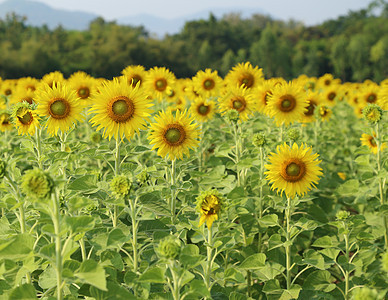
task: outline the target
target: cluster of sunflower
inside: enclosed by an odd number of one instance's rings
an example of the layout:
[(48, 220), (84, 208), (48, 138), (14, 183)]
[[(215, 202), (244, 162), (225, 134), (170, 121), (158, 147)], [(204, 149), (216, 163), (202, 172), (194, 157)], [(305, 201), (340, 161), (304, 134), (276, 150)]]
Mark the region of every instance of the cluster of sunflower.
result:
[[(353, 106), (356, 115), (360, 116), (365, 107), (372, 104), (386, 110), (388, 106), (388, 80), (379, 84), (369, 81), (362, 83), (342, 83), (330, 74), (318, 78), (302, 76), (288, 82), (282, 78), (264, 79), (263, 70), (247, 62), (238, 64), (229, 71), (225, 78), (221, 78), (216, 70), (199, 71), (190, 79), (179, 79), (169, 70), (163, 67), (155, 67), (147, 70), (142, 66), (129, 66), (122, 70), (122, 75), (111, 80), (93, 77), (81, 71), (74, 73), (67, 79), (58, 71), (47, 74), (40, 80), (28, 77), (15, 80), (0, 80), (0, 93), (2, 101), (0, 105), (0, 130), (6, 131), (16, 126), (19, 134), (34, 135), (38, 128), (46, 128), (49, 135), (55, 135), (65, 133), (79, 122), (87, 120), (108, 139), (129, 140), (140, 130), (150, 129), (149, 137), (150, 143), (160, 156), (173, 160), (182, 158), (199, 145), (200, 130), (198, 124), (209, 121), (217, 112), (223, 116), (231, 111), (237, 112), (239, 124), (262, 113), (272, 119), (277, 127), (288, 126), (296, 122), (305, 123), (329, 120), (333, 109), (338, 102), (346, 101)], [(269, 160), (267, 179), (273, 183), (272, 187), (286, 193), (290, 197), (305, 194), (317, 181), (321, 171), (318, 165), (317, 154), (313, 154), (311, 147), (285, 144), (278, 147)], [(205, 215), (209, 214), (209, 219), (214, 220), (220, 206), (218, 202), (209, 206), (208, 199), (200, 214)], [(373, 135), (366, 135), (362, 137), (363, 144), (377, 150)]]

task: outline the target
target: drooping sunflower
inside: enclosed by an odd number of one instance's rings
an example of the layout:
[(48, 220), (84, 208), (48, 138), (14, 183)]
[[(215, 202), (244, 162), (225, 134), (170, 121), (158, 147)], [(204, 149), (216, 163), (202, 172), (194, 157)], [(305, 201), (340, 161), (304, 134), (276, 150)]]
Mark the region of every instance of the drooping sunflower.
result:
[(4, 132), (8, 130), (11, 130), (13, 126), (12, 125), (11, 120), (11, 116), (9, 112), (5, 110), (1, 110), (3, 111), (0, 111), (0, 131)]
[(96, 93), (96, 87), (97, 83), (95, 79), (95, 78), (82, 71), (78, 71), (78, 72), (73, 73), (69, 78), (67, 82), (71, 89), (75, 91), (81, 102), (82, 103), (80, 104), (85, 106), (90, 103), (91, 98), (92, 98), (94, 93)]
[(82, 119), (81, 113), (83, 108), (79, 103), (79, 99), (74, 91), (72, 90), (66, 85), (59, 82), (54, 82), (52, 88), (46, 83), (36, 90), (34, 100), (38, 105), (36, 111), (38, 115), (48, 118), (45, 126), (50, 135), (57, 135), (59, 130), (65, 132), (71, 128), (73, 124)]
[(176, 80), (175, 75), (171, 71), (164, 67), (155, 67), (148, 70), (146, 78), (144, 82), (144, 88), (148, 91), (149, 95), (161, 101), (166, 95), (167, 87), (173, 87)]
[(256, 105), (255, 102), (255, 98), (254, 94), (250, 91), (243, 85), (239, 86), (235, 85), (236, 86), (231, 87), (226, 90), (226, 94), (218, 99), (218, 107), (221, 113), (221, 115), (225, 115), (229, 110), (236, 110), (239, 114), (239, 120), (245, 121), (254, 113)]
[(332, 110), (326, 106), (324, 105), (319, 105), (317, 112), (318, 115), (320, 120), (323, 121), (327, 121), (331, 118), (332, 114)]
[(208, 68), (204, 70), (206, 71), (199, 70), (193, 78), (192, 78), (194, 89), (197, 93), (205, 98), (214, 97), (214, 96), (218, 96), (220, 90), (222, 86), (222, 78), (218, 75), (218, 71), (216, 70), (212, 71), (212, 70)]
[(272, 90), (272, 94), (268, 96), (268, 100), (267, 104), (269, 116), (274, 118), (278, 127), (283, 124), (288, 125), (293, 122), (299, 121), (303, 118), (304, 114), (307, 110), (308, 104), (306, 97), (306, 93), (302, 86), (291, 83), (287, 83), (278, 85)]
[(255, 66), (254, 68), (250, 62), (245, 63), (240, 63), (235, 66), (229, 71), (224, 80), (226, 85), (231, 86), (235, 86), (236, 84), (239, 86), (243, 86), (249, 89), (253, 89), (257, 87), (264, 79), (264, 77), (262, 69)]
[(146, 121), (152, 111), (150, 108), (152, 105), (151, 101), (147, 96), (143, 89), (139, 89), (139, 83), (134, 87), (125, 81), (115, 77), (112, 81), (104, 82), (99, 88), (99, 92), (94, 97), (90, 112), (96, 114), (89, 120), (94, 126), (98, 126), (97, 130), (103, 129), (103, 138), (108, 137), (109, 141), (113, 137), (117, 139), (126, 137), (129, 141), (134, 133), (146, 128)]
[(124, 75), (127, 80), (128, 84), (133, 86), (134, 88), (138, 82), (140, 82), (139, 84), (140, 88), (146, 77), (147, 73), (147, 72), (144, 67), (145, 66), (139, 65), (129, 65), (120, 72)]
[(285, 143), (276, 147), (276, 153), (270, 153), (269, 160), (269, 164), (265, 165), (267, 171), (264, 173), (268, 176), (266, 178), (272, 184), (271, 189), (282, 193), (285, 192), (286, 196), (289, 197), (294, 198), (296, 194), (300, 196), (304, 195), (318, 184), (319, 178), (322, 174), (322, 170), (318, 165), (321, 161), (317, 159), (319, 155), (312, 152), (312, 148), (303, 144), (299, 147), (295, 142), (292, 147), (292, 148)]
[(18, 135), (34, 135), (36, 130), (40, 126), (39, 119), (37, 115), (35, 110), (33, 110), (31, 105), (28, 102), (24, 101), (18, 103), (13, 106), (12, 111), (11, 117), (15, 126), (18, 130)]
[(214, 116), (215, 112), (215, 101), (208, 99), (207, 100), (202, 97), (197, 97), (191, 104), (190, 108), (190, 112), (193, 117), (194, 117), (196, 121), (201, 122), (206, 122), (211, 119)]
[[(377, 133), (373, 132), (373, 135), (371, 135), (363, 133), (360, 139), (361, 140), (361, 144), (367, 146), (373, 154), (377, 154), (378, 150), (378, 146), (376, 140), (376, 134)], [(387, 149), (387, 143), (383, 142), (385, 143), (381, 143), (380, 148), (381, 153), (386, 147)]]
[(218, 218), (225, 201), (224, 197), (216, 190), (211, 190), (203, 192), (196, 198), (197, 202), (197, 210), (200, 214), (199, 226), (206, 222), (207, 227), (210, 229), (214, 221), (219, 219)]
[(155, 116), (155, 122), (151, 124), (150, 129), (151, 129), (149, 137), (150, 143), (154, 145), (152, 149), (158, 149), (157, 154), (163, 157), (168, 156), (170, 160), (179, 159), (183, 159), (183, 154), (189, 156), (189, 149), (193, 149), (198, 146), (199, 142), (198, 140), (199, 132), (197, 123), (194, 123), (194, 118), (188, 115), (187, 110), (183, 111), (177, 110), (175, 115), (170, 111), (165, 112), (161, 111), (158, 115)]

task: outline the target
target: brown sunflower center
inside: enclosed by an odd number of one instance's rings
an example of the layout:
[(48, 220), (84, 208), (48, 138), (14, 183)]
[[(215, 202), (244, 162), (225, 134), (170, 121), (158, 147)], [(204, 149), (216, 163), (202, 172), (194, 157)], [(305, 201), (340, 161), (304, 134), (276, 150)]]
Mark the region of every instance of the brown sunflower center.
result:
[(285, 95), (280, 97), (280, 102), (279, 109), (283, 112), (289, 112), (293, 110), (295, 108), (296, 104), (296, 100), (293, 96), (289, 95)]
[(335, 99), (336, 95), (336, 93), (332, 92), (330, 92), (327, 97), (329, 99), (327, 100), (333, 101)]
[(6, 89), (4, 92), (5, 95), (8, 96), (12, 94), (12, 90), (10, 89)]
[(171, 124), (169, 125), (168, 125), (164, 132), (163, 136), (166, 143), (171, 146), (178, 146), (182, 144), (186, 138), (186, 134), (185, 130), (182, 125), (176, 124)]
[(315, 108), (317, 106), (316, 103), (310, 100), (309, 103), (308, 108), (307, 106), (307, 110), (304, 114), (307, 116), (310, 116), (314, 114)]
[(29, 125), (31, 124), (33, 120), (33, 116), (32, 116), (31, 112), (28, 112), (21, 117), (18, 116), (18, 120), (24, 125)]
[(167, 83), (166, 79), (162, 78), (155, 80), (155, 89), (162, 92), (163, 91), (167, 88)]
[(33, 99), (30, 97), (26, 97), (22, 98), (20, 102), (26, 101), (27, 102), (30, 104), (34, 103), (33, 102)]
[(49, 112), (52, 118), (57, 119), (61, 119), (65, 118), (69, 115), (70, 111), (70, 106), (67, 100), (66, 100), (62, 98), (54, 98), (49, 106)]
[(210, 107), (204, 104), (200, 104), (202, 105), (199, 105), (197, 110), (199, 114), (204, 116), (208, 114), (210, 110), (209, 108)]
[(232, 108), (240, 112), (244, 111), (246, 107), (246, 102), (244, 98), (240, 97), (235, 97), (237, 98), (232, 99)]
[(331, 84), (331, 80), (327, 79), (324, 81), (324, 85), (329, 86)]
[(367, 100), (368, 103), (374, 103), (377, 99), (377, 98), (376, 94), (372, 93), (368, 95)]
[(306, 168), (304, 162), (303, 162), (298, 159), (291, 159), (290, 161), (286, 162), (284, 166), (281, 171), (281, 175), (283, 179), (289, 182), (296, 182), (301, 180), (304, 176), (306, 172)]
[(0, 116), (0, 120), (2, 120), (2, 125), (9, 125), (10, 123), (10, 118), (9, 114), (5, 114), (7, 113), (3, 114)]
[(110, 118), (114, 121), (118, 123), (122, 123), (127, 121), (133, 117), (134, 111), (134, 105), (132, 100), (125, 96), (119, 96), (112, 98), (108, 106), (108, 114)]
[(377, 144), (374, 138), (374, 137), (371, 136), (369, 140), (370, 143), (372, 147), (377, 147)]
[(90, 91), (88, 87), (80, 87), (77, 92), (78, 96), (82, 99), (85, 99), (89, 97), (90, 93)]
[(35, 91), (36, 90), (35, 86), (32, 85), (28, 85), (27, 87), (26, 85), (26, 89), (31, 91)]
[(206, 79), (203, 84), (203, 85), (206, 90), (210, 90), (214, 88), (215, 84), (214, 80), (212, 79)]
[(254, 76), (252, 74), (248, 73), (244, 73), (239, 79), (239, 82), (240, 86), (243, 85), (248, 88), (252, 87), (254, 83)]

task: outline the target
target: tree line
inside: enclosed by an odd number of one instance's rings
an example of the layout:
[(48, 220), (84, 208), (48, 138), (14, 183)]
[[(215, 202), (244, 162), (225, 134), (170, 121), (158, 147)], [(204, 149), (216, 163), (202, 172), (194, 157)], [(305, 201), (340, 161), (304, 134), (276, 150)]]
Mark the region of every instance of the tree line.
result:
[(51, 71), (60, 70), (66, 77), (78, 70), (84, 71), (95, 77), (111, 78), (118, 75), (126, 66), (139, 64), (149, 68), (156, 66), (165, 66), (175, 73), (177, 77), (191, 77), (200, 69), (210, 68), (215, 69), (223, 76), (237, 63), (248, 61), (262, 68), (266, 77), (282, 77), (290, 79), (302, 74), (310, 76), (320, 76), (326, 73), (330, 73), (344, 81), (361, 81), (369, 79), (379, 82), (388, 76), (388, 3), (382, 0), (375, 0), (364, 9), (350, 12), (345, 16), (327, 21), (315, 26), (306, 26), (302, 23), (294, 20), (283, 21), (274, 19), (269, 16), (258, 14), (253, 15), (249, 18), (243, 18), (238, 14), (229, 14), (218, 19), (211, 13), (207, 20), (199, 20), (186, 22), (184, 27), (179, 33), (158, 38), (149, 33), (144, 27), (128, 26), (106, 21), (100, 17), (91, 22), (88, 29), (84, 31), (67, 30), (60, 26), (52, 30), (45, 26), (39, 27), (27, 26), (25, 17), (10, 14), (0, 21), (0, 75), (3, 79), (18, 78), (28, 76), (39, 78)]

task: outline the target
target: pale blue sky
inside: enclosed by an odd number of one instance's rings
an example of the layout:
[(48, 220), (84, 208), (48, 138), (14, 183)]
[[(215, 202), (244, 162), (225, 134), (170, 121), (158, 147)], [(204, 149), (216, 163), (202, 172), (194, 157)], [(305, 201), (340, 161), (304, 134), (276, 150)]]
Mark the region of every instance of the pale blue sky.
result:
[(287, 20), (291, 18), (302, 21), (307, 25), (312, 25), (320, 23), (325, 20), (346, 14), (350, 10), (357, 10), (366, 7), (372, 0), (266, 0), (166, 0), (63, 0), (33, 0), (43, 2), (55, 8), (74, 10), (88, 11), (102, 16), (107, 20), (144, 13), (166, 18), (171, 18), (182, 17), (196, 12), (218, 7), (247, 7), (265, 11), (277, 18)]

